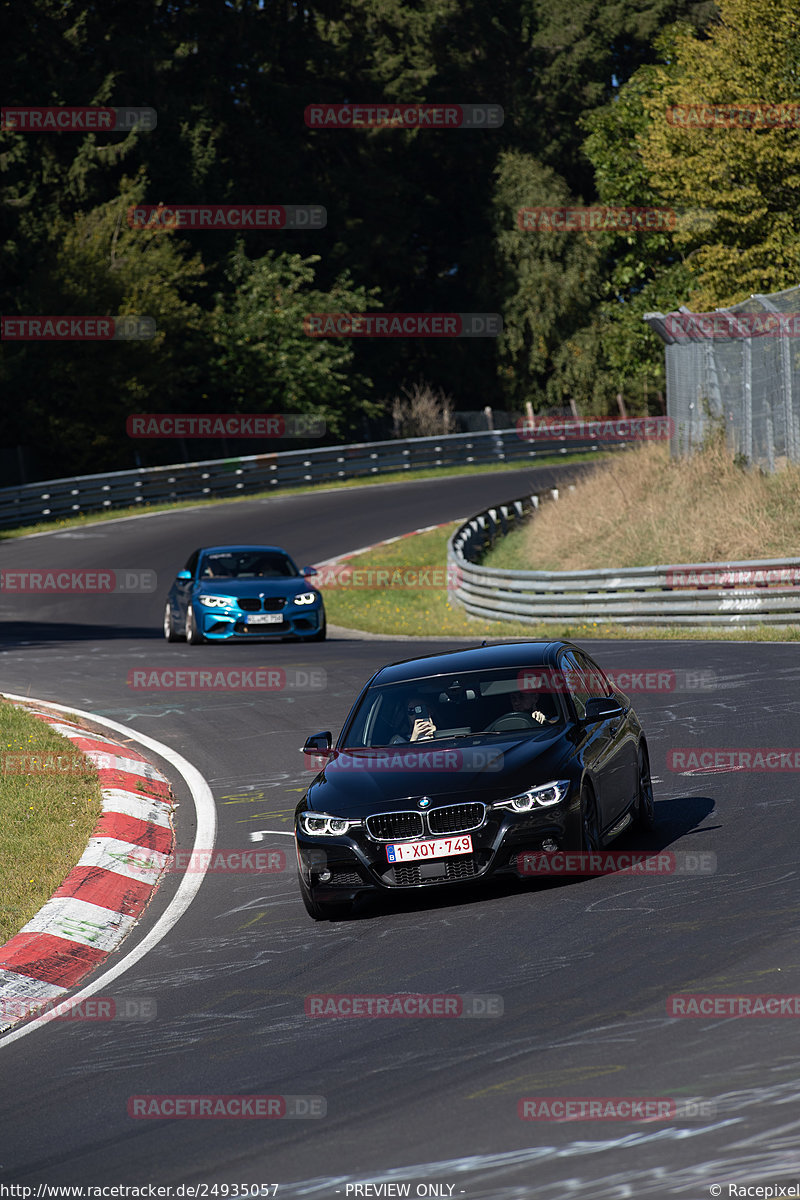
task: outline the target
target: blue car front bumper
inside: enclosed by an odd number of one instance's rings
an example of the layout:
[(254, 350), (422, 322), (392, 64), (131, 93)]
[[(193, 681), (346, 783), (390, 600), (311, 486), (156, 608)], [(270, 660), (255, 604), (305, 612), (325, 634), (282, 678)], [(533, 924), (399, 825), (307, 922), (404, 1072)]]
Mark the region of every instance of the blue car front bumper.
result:
[[(221, 640), (252, 640), (256, 638), (313, 637), (325, 626), (324, 606), (318, 601), (312, 606), (299, 607), (291, 600), (278, 612), (265, 614), (241, 611), (237, 606), (225, 608), (208, 608), (198, 601), (193, 603), (193, 610), (199, 631), (208, 641)], [(268, 616), (270, 620), (264, 621), (264, 616)]]

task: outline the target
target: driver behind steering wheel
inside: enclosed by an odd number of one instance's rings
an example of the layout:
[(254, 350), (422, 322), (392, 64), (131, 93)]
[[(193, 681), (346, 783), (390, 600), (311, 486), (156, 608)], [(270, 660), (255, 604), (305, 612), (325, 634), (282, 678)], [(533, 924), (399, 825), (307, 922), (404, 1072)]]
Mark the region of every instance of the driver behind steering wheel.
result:
[(518, 691), (511, 693), (510, 697), (511, 709), (515, 712), (529, 716), (540, 724), (548, 723), (553, 724), (557, 722), (559, 718), (555, 715), (549, 717), (538, 706), (541, 701), (540, 694), (533, 692)]

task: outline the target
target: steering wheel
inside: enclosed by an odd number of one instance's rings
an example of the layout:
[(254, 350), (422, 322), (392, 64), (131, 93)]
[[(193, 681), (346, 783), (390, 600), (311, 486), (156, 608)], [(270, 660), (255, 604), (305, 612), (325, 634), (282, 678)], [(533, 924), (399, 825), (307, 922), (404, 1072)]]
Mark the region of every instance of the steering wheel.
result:
[(499, 716), (483, 731), (487, 733), (496, 732), (511, 732), (515, 730), (526, 730), (534, 727), (539, 728), (539, 723), (526, 713), (512, 712)]

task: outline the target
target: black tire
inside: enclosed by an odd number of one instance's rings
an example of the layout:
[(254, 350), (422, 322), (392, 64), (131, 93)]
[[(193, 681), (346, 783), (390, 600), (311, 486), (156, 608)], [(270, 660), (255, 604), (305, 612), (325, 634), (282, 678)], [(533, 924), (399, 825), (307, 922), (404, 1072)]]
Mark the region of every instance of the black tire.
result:
[(205, 639), (199, 629), (197, 625), (193, 609), (190, 604), (187, 609), (185, 628), (185, 633), (186, 641), (191, 645), (198, 645), (204, 643)]
[(176, 642), (184, 640), (183, 636), (175, 630), (174, 624), (172, 616), (171, 604), (167, 601), (165, 608), (163, 623), (163, 630), (165, 638), (168, 642)]
[(580, 826), (581, 852), (589, 854), (598, 852), (602, 849), (600, 833), (599, 819), (595, 794), (590, 784), (585, 783), (581, 793), (580, 816)]
[(316, 633), (306, 640), (317, 642), (326, 640), (326, 619), (323, 617), (323, 623), (320, 629)]
[(636, 822), (639, 829), (645, 832), (652, 832), (655, 828), (656, 823), (655, 818), (653, 792), (648, 753), (644, 746), (640, 746), (639, 753), (639, 771), (638, 794), (636, 806)]
[(323, 904), (314, 899), (301, 875), (298, 872), (298, 880), (302, 901), (309, 916), (316, 921), (342, 919), (350, 915), (352, 908), (352, 903), (341, 903), (337, 904), (329, 903)]

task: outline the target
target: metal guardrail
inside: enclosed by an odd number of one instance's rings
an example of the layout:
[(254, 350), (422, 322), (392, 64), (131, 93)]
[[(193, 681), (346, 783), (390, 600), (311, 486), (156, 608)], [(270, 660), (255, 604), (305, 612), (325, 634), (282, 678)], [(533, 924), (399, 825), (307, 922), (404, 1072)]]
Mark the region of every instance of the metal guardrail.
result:
[[(448, 577), (451, 581), (450, 598), (460, 603), (469, 615), (501, 621), (514, 620), (523, 623), (582, 621), (642, 625), (740, 626), (747, 624), (800, 624), (800, 558), (751, 560), (738, 562), (683, 564), (554, 572), (497, 569), (480, 566), (478, 561), (500, 536), (529, 519), (547, 499), (558, 500), (558, 489), (550, 492), (524, 497), (479, 513), (459, 528), (448, 542)], [(707, 585), (690, 586), (693, 577), (705, 578)], [(737, 586), (737, 576), (750, 580), (745, 587)]]
[(619, 443), (561, 438), (526, 440), (514, 429), (325, 447), (131, 470), (46, 481), (0, 489), (0, 530), (68, 516), (133, 506), (196, 499), (216, 499), (262, 492), (282, 487), (367, 477), (399, 471), (518, 460), (524, 463), (546, 455), (615, 449), (627, 444), (622, 438)]

